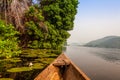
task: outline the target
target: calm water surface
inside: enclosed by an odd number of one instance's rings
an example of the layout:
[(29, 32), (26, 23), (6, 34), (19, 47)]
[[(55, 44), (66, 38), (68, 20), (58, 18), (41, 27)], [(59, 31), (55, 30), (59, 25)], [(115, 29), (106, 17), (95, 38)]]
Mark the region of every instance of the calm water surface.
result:
[(68, 46), (65, 52), (66, 55), (84, 72), (92, 79), (90, 80), (120, 80), (120, 49), (115, 49), (99, 48), (94, 48), (86, 47), (72, 46)]

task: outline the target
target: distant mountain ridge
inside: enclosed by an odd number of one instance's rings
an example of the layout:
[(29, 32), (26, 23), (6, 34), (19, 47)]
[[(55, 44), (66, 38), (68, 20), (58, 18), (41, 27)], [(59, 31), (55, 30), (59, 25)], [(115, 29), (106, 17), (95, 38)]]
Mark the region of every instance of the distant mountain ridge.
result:
[(96, 40), (92, 41), (84, 45), (84, 46), (93, 47), (97, 47), (110, 48), (120, 48), (120, 36), (109, 36)]

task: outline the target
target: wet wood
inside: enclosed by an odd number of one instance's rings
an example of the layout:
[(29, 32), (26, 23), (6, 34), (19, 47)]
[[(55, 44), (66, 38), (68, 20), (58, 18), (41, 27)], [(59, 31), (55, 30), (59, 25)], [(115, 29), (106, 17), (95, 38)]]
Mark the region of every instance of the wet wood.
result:
[(70, 59), (66, 57), (65, 54), (62, 54), (52, 63), (44, 70), (33, 80), (90, 80), (90, 78), (89, 78), (84, 74), (86, 73), (81, 72), (83, 71), (79, 69), (73, 62), (69, 60)]

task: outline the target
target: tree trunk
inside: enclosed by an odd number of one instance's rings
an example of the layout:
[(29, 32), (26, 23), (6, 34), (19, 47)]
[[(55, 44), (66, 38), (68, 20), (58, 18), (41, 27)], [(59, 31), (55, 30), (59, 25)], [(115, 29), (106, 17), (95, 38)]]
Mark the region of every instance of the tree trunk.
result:
[(12, 23), (16, 28), (18, 30), (23, 33), (24, 33), (24, 24), (23, 26), (24, 22), (25, 19), (24, 16), (25, 11), (29, 9), (29, 7), (32, 3), (31, 0), (0, 0), (0, 12), (1, 18), (0, 16), (1, 19), (6, 21), (6, 23)]

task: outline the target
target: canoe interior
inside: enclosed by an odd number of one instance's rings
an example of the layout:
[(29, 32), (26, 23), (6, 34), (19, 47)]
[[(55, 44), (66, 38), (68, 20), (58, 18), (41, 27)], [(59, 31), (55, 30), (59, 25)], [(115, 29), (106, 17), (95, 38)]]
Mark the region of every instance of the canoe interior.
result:
[[(65, 54), (61, 54), (60, 57), (59, 55), (57, 59), (54, 60), (56, 61), (54, 61), (44, 70), (33, 80), (90, 80), (90, 78), (89, 78), (85, 75), (86, 74), (82, 72), (73, 62), (69, 60), (70, 59), (66, 57)], [(58, 63), (58, 66), (52, 65), (55, 63), (61, 60), (66, 60), (70, 62), (71, 63), (66, 65), (61, 63), (59, 64), (63, 65), (61, 66), (60, 67)]]

